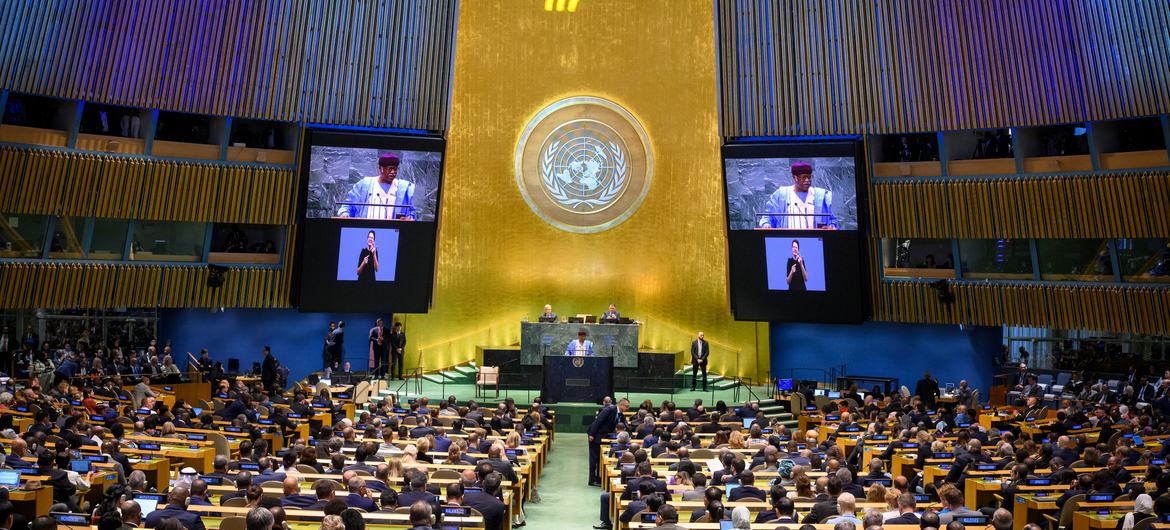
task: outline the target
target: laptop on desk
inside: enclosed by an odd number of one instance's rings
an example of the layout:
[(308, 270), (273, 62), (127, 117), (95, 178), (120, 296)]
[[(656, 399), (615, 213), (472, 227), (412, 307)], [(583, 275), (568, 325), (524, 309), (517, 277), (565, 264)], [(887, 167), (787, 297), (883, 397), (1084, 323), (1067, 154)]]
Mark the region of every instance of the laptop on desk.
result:
[(0, 486), (6, 487), (12, 490), (20, 486), (20, 472), (16, 470), (0, 470)]

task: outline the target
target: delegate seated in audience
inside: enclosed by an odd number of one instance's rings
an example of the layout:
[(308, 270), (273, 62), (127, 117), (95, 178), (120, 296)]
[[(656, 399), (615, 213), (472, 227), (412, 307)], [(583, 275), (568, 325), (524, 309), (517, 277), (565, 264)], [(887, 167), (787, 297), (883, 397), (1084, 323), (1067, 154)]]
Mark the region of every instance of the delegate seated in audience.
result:
[(301, 493), (300, 480), (296, 477), (290, 476), (285, 478), (282, 485), (283, 496), (280, 501), (282, 506), (286, 507), (302, 509), (312, 505), (318, 500), (315, 496), (305, 495)]
[(503, 478), (497, 473), (493, 472), (481, 479), (481, 492), (466, 492), (464, 496), (464, 503), (480, 512), (483, 516), (486, 530), (506, 530), (505, 505), (500, 499), (500, 489)]
[(766, 496), (764, 491), (754, 486), (754, 473), (750, 471), (745, 471), (740, 474), (740, 486), (732, 491), (727, 499), (732, 502), (748, 499), (760, 500), (761, 501), (765, 500)]
[(144, 526), (148, 528), (157, 528), (164, 519), (175, 519), (187, 530), (204, 530), (205, 526), (200, 515), (186, 510), (186, 503), (188, 495), (188, 489), (182, 486), (173, 487), (167, 497), (167, 503), (165, 507), (158, 508), (147, 515), (144, 521)]
[(798, 522), (795, 518), (795, 505), (793, 501), (787, 497), (785, 490), (782, 486), (774, 485), (769, 494), (770, 509), (761, 511), (756, 517), (754, 523), (797, 524)]

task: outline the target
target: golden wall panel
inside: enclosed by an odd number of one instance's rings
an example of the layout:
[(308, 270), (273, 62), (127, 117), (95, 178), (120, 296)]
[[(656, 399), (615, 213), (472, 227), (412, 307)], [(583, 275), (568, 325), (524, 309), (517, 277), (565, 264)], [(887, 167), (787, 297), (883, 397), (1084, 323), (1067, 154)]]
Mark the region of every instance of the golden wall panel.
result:
[(944, 179), (884, 182), (872, 184), (870, 207), (874, 234), (880, 238), (907, 237), (940, 238), (1054, 238), (1163, 237), (1170, 232), (1170, 171), (1153, 171), (1063, 175), (1040, 177), (1017, 177), (952, 180)]
[(1170, 111), (1170, 53), (1163, 36), (1170, 19), (1168, 3), (1142, 0), (1085, 1), (1079, 0), (953, 2), (943, 0), (715, 0), (718, 15), (722, 126), (724, 136), (892, 133), (1056, 124), (1155, 115)]
[[(476, 347), (517, 343), (521, 316), (535, 318), (544, 303), (551, 303), (559, 314), (601, 313), (611, 301), (626, 315), (643, 320), (642, 347), (661, 350), (683, 350), (696, 330), (704, 330), (713, 345), (712, 371), (761, 377), (768, 368), (766, 325), (733, 322), (728, 301), (724, 215), (721, 188), (713, 11), (709, 2), (654, 0), (583, 0), (575, 13), (543, 11), (543, 1), (521, 0), (510, 2), (462, 2), (460, 6), (452, 116), (446, 162), (433, 309), (429, 314), (406, 317), (405, 324), (428, 370), (475, 358)], [(549, 226), (528, 208), (515, 182), (513, 156), (523, 128), (537, 111), (554, 101), (575, 95), (597, 96), (617, 103), (631, 112), (647, 131), (654, 156), (653, 181), (643, 205), (625, 223), (596, 234), (572, 234)]]
[(71, 216), (202, 222), (233, 222), (257, 224), (287, 224), (292, 222), (292, 210), (297, 196), (295, 170), (262, 166), (182, 162), (5, 146), (0, 148), (0, 212)]

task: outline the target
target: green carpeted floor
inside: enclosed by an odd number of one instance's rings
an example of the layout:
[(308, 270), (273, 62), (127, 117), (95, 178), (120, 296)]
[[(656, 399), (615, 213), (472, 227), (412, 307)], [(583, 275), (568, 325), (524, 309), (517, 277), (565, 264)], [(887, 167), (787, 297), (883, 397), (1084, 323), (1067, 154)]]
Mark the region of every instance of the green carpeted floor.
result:
[(539, 489), (542, 503), (530, 503), (526, 506), (527, 522), (524, 530), (551, 530), (588, 529), (599, 522), (599, 504), (600, 488), (587, 486), (587, 442), (585, 434), (571, 433), (558, 433), (548, 463), (541, 478)]

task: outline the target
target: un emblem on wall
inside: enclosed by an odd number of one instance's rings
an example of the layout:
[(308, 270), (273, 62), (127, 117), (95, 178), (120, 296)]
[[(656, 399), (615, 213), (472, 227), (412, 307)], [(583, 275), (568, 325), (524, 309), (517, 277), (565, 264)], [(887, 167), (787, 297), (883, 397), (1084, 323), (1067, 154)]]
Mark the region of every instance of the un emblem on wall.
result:
[(630, 113), (615, 103), (595, 97), (574, 97), (558, 101), (541, 110), (527, 125), (518, 144), (516, 154), (516, 176), (521, 193), (534, 212), (547, 222), (560, 229), (580, 233), (599, 232), (620, 224), (634, 213), (649, 190), (652, 159), (646, 133)]

